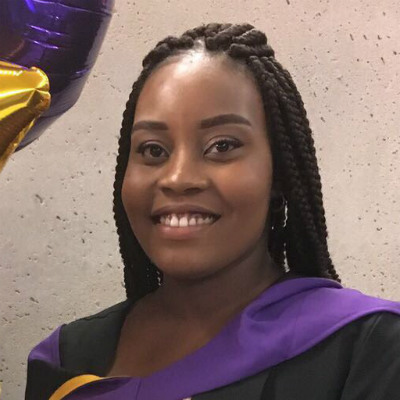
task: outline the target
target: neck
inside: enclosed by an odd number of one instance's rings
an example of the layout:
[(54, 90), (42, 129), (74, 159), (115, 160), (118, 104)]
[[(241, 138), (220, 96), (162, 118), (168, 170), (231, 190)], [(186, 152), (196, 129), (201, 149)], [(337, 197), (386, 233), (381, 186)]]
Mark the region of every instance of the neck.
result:
[(165, 313), (176, 319), (188, 321), (195, 323), (216, 325), (225, 323), (240, 311), (267, 288), (275, 283), (285, 273), (272, 262), (265, 248), (255, 252), (247, 259), (224, 267), (219, 272), (205, 278), (193, 280), (181, 280), (165, 276), (163, 285), (154, 293), (154, 298)]

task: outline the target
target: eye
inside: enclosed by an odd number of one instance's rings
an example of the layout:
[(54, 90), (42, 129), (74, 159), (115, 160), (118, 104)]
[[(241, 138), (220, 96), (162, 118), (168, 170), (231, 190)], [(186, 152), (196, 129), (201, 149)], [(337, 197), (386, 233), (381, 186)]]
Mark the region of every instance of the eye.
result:
[(160, 156), (164, 150), (161, 146), (154, 143), (143, 143), (139, 145), (136, 151), (136, 153), (138, 153), (142, 155), (143, 156), (145, 156), (145, 151), (148, 149), (150, 149), (151, 158), (160, 158)]
[[(231, 148), (237, 148), (242, 146), (241, 142), (235, 139), (229, 139), (221, 139), (215, 142), (207, 149), (206, 154), (210, 153), (213, 154), (227, 153)], [(155, 143), (142, 143), (137, 147), (136, 153), (141, 154), (144, 158), (157, 159), (163, 158), (162, 157), (163, 152), (166, 153), (164, 149), (159, 145)], [(209, 150), (215, 147), (218, 151), (213, 152)], [(146, 157), (146, 150), (150, 150), (147, 153)]]
[[(213, 154), (218, 153), (226, 153), (231, 145), (233, 148), (237, 148), (242, 146), (242, 143), (235, 139), (222, 139), (213, 143), (213, 145), (207, 150), (206, 154), (209, 153)], [(215, 152), (211, 152), (208, 150), (213, 148), (214, 147), (218, 150)]]

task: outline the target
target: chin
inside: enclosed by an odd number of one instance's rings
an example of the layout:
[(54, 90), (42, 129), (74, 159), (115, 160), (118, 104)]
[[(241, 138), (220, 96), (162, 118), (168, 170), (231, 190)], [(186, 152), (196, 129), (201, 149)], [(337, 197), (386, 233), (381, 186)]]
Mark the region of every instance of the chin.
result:
[(170, 278), (174, 280), (181, 281), (187, 281), (187, 282), (203, 280), (215, 275), (218, 271), (212, 268), (204, 268), (204, 264), (200, 265), (191, 265), (187, 263), (181, 266), (180, 268), (175, 261), (174, 265), (169, 268), (166, 266), (163, 267), (159, 266), (159, 269), (163, 272), (164, 278)]

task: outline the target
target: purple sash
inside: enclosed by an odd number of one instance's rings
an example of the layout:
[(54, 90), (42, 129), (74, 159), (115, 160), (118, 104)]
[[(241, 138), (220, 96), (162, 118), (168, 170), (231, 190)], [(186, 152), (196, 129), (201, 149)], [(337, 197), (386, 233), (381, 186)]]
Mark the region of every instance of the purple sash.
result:
[[(93, 399), (104, 400), (179, 400), (241, 380), (303, 353), (351, 322), (367, 315), (379, 312), (390, 312), (400, 315), (400, 303), (367, 296), (355, 290), (344, 288), (338, 283), (331, 280), (320, 278), (295, 278), (278, 283), (268, 288), (222, 329), (222, 331), (203, 347), (167, 367), (145, 378), (130, 377), (110, 378), (83, 385), (64, 399), (73, 400)], [(59, 328), (52, 335), (32, 350), (29, 359), (40, 359), (56, 366), (60, 364), (58, 349)]]

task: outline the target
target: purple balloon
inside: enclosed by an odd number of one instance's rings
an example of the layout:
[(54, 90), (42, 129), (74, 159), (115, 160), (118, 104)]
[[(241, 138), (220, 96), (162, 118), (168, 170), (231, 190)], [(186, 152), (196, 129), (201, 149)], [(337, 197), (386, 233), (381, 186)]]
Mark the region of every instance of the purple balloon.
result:
[(115, 0), (0, 0), (0, 60), (8, 61), (26, 67), (36, 66), (43, 70), (49, 78), (52, 99), (50, 108), (41, 116), (19, 145), (18, 149), (23, 148), (41, 135), (46, 128), (58, 117), (74, 105), (79, 97), (89, 73), (95, 62), (109, 24)]

